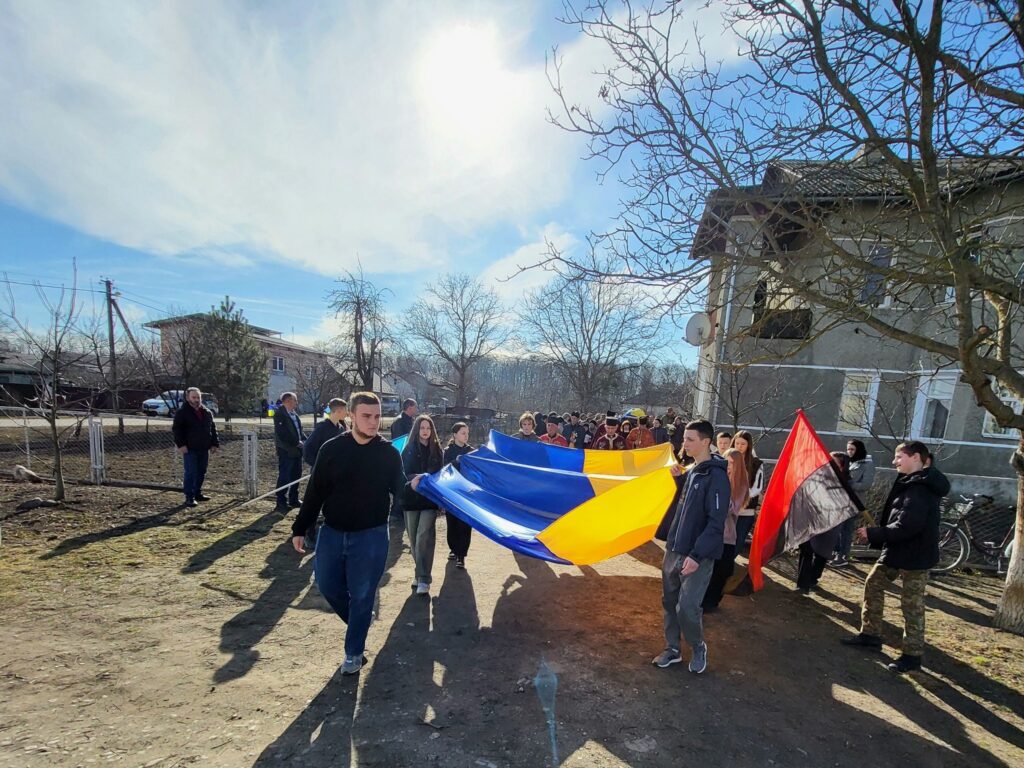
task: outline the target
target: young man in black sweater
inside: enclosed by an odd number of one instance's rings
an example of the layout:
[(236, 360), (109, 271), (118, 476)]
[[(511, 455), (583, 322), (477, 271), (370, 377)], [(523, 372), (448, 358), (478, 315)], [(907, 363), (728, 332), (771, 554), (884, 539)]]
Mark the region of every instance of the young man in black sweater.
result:
[(341, 669), (343, 674), (355, 674), (361, 669), (366, 638), (371, 621), (375, 594), (385, 567), (388, 548), (388, 519), (393, 499), (398, 497), (406, 484), (401, 457), (391, 443), (379, 435), (381, 407), (379, 398), (370, 391), (353, 394), (349, 402), (352, 424), (351, 431), (325, 443), (319, 451), (299, 513), (292, 527), (292, 543), (297, 552), (304, 553), (304, 534), (322, 511), (325, 520), (318, 537), (314, 567), (316, 582), (320, 592), (348, 627), (345, 638), (345, 658)]

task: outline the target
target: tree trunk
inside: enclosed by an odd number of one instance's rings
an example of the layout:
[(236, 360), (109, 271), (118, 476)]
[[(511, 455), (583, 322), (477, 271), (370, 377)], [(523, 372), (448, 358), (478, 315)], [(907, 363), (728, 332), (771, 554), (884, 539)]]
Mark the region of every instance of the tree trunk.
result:
[(55, 410), (51, 410), (50, 426), (51, 440), (54, 458), (54, 477), (55, 485), (53, 497), (55, 501), (63, 501), (65, 498), (65, 488), (63, 475), (61, 450), (59, 433), (57, 423), (57, 414)]
[(1017, 508), (1013, 552), (1008, 568), (1004, 590), (997, 606), (993, 621), (995, 626), (1018, 634), (1024, 634), (1024, 435), (1022, 433), (1018, 447), (1010, 461), (1017, 474)]

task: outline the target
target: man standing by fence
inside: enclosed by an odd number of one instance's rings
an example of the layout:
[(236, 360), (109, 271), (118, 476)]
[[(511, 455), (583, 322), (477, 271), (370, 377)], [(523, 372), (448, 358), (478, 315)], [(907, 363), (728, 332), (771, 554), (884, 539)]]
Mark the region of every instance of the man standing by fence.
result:
[(183, 488), (185, 498), (184, 507), (195, 507), (201, 501), (210, 499), (201, 492), (207, 470), (210, 451), (216, 451), (220, 446), (212, 412), (202, 404), (202, 393), (197, 387), (190, 387), (185, 392), (186, 404), (175, 413), (172, 425), (172, 431), (174, 442), (183, 458), (184, 475)]
[[(302, 453), (305, 437), (297, 411), (297, 396), (290, 391), (281, 395), (281, 408), (276, 410), (274, 416), (274, 432), (279, 471), (278, 475), (275, 512), (286, 513), (291, 509), (300, 506), (298, 483), (302, 470)], [(287, 489), (283, 487), (293, 482)]]
[(402, 413), (392, 424), (390, 430), (392, 442), (402, 436), (409, 434), (412, 427), (413, 419), (418, 413), (418, 406), (415, 400), (410, 397), (402, 401)]

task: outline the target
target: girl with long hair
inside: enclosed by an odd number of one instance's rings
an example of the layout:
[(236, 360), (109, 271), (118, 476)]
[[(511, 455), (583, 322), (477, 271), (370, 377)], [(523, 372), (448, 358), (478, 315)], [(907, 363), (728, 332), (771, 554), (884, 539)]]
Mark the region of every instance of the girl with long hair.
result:
[(764, 486), (763, 462), (757, 455), (752, 434), (746, 430), (740, 430), (735, 433), (732, 440), (732, 447), (738, 450), (742, 453), (749, 486), (748, 499), (743, 508), (739, 511), (736, 527), (736, 552), (742, 551), (748, 536), (755, 523), (759, 505)]
[[(446, 513), (446, 520), (447, 527), (446, 532), (447, 541), (450, 551), (449, 560), (455, 562), (456, 569), (465, 569), (465, 562), (471, 538), (472, 528), (466, 523), (451, 513)], [(454, 464), (458, 470), (460, 457), (474, 449), (468, 444), (469, 436), (469, 425), (464, 422), (458, 422), (453, 425), (451, 437), (443, 455), (443, 464)]]
[(728, 464), (727, 470), (730, 486), (730, 497), (729, 508), (725, 523), (723, 538), (724, 543), (722, 555), (715, 562), (711, 578), (706, 589), (702, 604), (705, 613), (716, 610), (722, 598), (727, 581), (733, 575), (734, 563), (738, 545), (737, 526), (740, 511), (747, 505), (750, 488), (744, 454), (735, 448), (728, 448), (723, 455)]
[[(415, 580), (413, 585), (418, 595), (429, 595), (436, 536), (436, 520), (438, 509), (436, 504), (407, 486), (403, 499), (405, 523), (415, 564)], [(434, 473), (442, 468), (443, 458), (434, 423), (428, 415), (420, 414), (413, 422), (408, 441), (402, 453), (403, 467), (407, 477), (412, 478), (417, 475)]]

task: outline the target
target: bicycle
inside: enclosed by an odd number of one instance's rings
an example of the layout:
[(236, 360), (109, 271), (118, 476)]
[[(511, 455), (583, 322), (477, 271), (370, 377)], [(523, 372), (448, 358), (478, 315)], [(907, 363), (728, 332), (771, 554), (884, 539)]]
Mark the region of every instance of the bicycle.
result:
[(1011, 507), (996, 507), (993, 497), (983, 494), (976, 494), (970, 497), (961, 496), (961, 501), (948, 508), (945, 513), (948, 518), (951, 509), (954, 517), (941, 521), (939, 542), (940, 562), (932, 569), (932, 573), (947, 573), (965, 564), (972, 554), (972, 548), (987, 564), (995, 564), (997, 574), (1003, 573), (1012, 553), (1014, 532), (1015, 510)]

